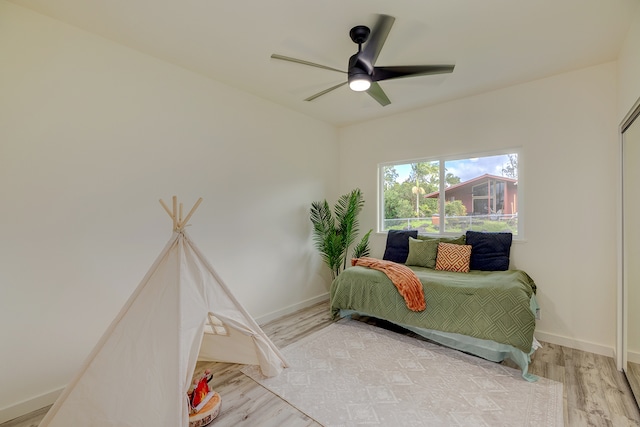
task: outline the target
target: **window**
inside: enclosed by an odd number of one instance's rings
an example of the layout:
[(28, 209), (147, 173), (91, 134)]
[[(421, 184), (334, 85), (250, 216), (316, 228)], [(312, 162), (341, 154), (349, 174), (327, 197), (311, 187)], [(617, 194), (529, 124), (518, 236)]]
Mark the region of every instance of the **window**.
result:
[(229, 335), (228, 331), (223, 322), (219, 319), (212, 313), (210, 312), (208, 315), (207, 321), (205, 325), (204, 333), (215, 335), (222, 335), (227, 336)]
[(518, 210), (518, 153), (513, 151), (508, 153), (452, 159), (428, 159), (379, 165), (381, 195), (380, 200), (380, 231), (386, 231), (390, 229), (418, 229), (420, 234), (435, 233), (464, 234), (467, 230), (486, 231), (511, 231), (516, 237), (519, 233)]

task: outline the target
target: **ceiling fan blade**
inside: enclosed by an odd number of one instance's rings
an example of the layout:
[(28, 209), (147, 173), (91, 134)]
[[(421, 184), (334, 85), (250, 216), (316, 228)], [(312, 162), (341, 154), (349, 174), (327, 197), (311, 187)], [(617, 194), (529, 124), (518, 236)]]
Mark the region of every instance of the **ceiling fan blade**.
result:
[(400, 66), (378, 67), (374, 67), (372, 78), (373, 82), (378, 81), (415, 76), (439, 74), (449, 73), (453, 72), (455, 65), (419, 65), (415, 66)]
[(304, 65), (311, 66), (337, 72), (344, 73), (346, 74), (346, 71), (341, 70), (334, 68), (311, 62), (295, 58), (285, 56), (277, 54), (272, 54), (270, 58), (281, 60), (297, 63)]
[(365, 44), (359, 57), (367, 63), (373, 68), (395, 20), (394, 17), (387, 15), (379, 15), (378, 20), (372, 30), (368, 40)]
[(305, 101), (312, 101), (319, 97), (328, 93), (342, 86), (347, 84), (346, 80), (345, 82), (339, 84), (315, 94), (305, 99)]
[(391, 103), (389, 99), (385, 93), (382, 88), (377, 82), (373, 82), (370, 88), (366, 92), (379, 103), (383, 107)]

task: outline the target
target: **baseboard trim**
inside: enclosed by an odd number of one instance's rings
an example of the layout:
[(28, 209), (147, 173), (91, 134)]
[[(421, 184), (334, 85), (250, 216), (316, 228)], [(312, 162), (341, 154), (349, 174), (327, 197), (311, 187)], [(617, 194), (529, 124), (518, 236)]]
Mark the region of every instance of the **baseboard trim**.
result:
[(256, 322), (260, 325), (262, 325), (271, 321), (279, 318), (293, 313), (300, 310), (311, 306), (329, 299), (329, 294), (328, 292), (317, 296), (300, 302), (283, 308), (266, 314), (255, 318)]
[(578, 340), (571, 338), (549, 333), (540, 331), (536, 331), (534, 334), (538, 340), (571, 348), (596, 354), (615, 358), (615, 348), (604, 346), (599, 344)]
[(64, 387), (51, 391), (23, 401), (11, 406), (0, 409), (0, 424), (7, 422), (47, 407), (53, 404), (58, 397), (63, 392)]

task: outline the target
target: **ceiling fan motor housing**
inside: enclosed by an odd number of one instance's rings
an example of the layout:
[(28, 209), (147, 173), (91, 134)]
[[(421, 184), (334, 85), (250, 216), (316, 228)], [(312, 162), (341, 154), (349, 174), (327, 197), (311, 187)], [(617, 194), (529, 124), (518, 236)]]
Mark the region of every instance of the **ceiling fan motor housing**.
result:
[(359, 25), (352, 28), (349, 33), (350, 37), (352, 41), (360, 46), (362, 43), (366, 42), (370, 34), (370, 30), (367, 26)]

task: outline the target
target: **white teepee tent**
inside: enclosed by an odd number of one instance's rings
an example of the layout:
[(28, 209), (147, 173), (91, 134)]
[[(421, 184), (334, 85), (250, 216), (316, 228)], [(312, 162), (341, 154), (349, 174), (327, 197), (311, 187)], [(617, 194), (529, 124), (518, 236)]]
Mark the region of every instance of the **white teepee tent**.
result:
[(139, 427), (146, 426), (189, 427), (187, 394), (197, 360), (217, 361), (259, 365), (264, 375), (273, 376), (278, 374), (287, 366), (284, 358), (254, 320), (235, 298), (185, 232), (184, 227), (202, 199), (198, 200), (186, 218), (182, 220), (182, 205), (178, 213), (175, 195), (171, 212), (161, 199), (161, 203), (173, 220), (174, 233), (165, 248), (96, 346), (76, 376), (66, 388), (42, 421), (39, 426), (63, 427), (84, 426), (107, 427)]

